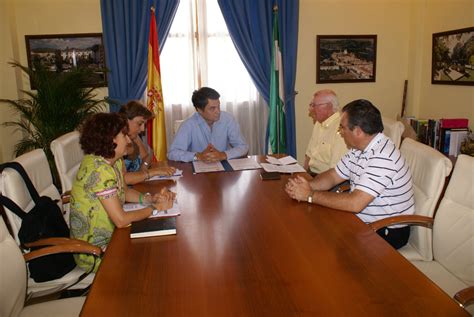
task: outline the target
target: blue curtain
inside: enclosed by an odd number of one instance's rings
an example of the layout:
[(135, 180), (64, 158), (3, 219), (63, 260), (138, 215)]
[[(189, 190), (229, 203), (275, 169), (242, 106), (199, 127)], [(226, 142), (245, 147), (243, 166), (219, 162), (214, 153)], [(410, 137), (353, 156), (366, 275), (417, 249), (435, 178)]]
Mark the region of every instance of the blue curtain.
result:
[(101, 8), (104, 42), (108, 72), (108, 78), (109, 98), (118, 105), (111, 105), (111, 111), (117, 111), (120, 105), (134, 99), (140, 99), (146, 89), (147, 71), (147, 63), (150, 11), (151, 6), (155, 6), (156, 12), (157, 27), (161, 52), (179, 4), (179, 0), (101, 0)]
[(231, 37), (238, 53), (258, 90), (267, 103), (269, 102), (272, 36), (272, 11), (274, 3), (278, 5), (279, 27), (282, 40), (281, 44), (283, 59), (286, 99), (286, 124), (287, 152), (296, 158), (295, 117), (295, 88), (297, 49), (299, 4), (299, 0), (217, 0), (222, 12)]

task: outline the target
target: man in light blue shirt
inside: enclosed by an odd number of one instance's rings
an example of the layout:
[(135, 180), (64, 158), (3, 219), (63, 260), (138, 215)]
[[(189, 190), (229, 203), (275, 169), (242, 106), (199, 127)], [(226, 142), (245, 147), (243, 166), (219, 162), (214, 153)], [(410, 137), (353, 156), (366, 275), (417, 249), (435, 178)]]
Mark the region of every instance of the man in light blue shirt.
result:
[(244, 156), (248, 153), (248, 145), (241, 134), (239, 125), (229, 113), (220, 110), (220, 94), (212, 88), (207, 87), (203, 87), (193, 92), (192, 101), (197, 112), (182, 123), (167, 154), (169, 160), (188, 162), (195, 160), (200, 160), (208, 162), (218, 161), (236, 158)]

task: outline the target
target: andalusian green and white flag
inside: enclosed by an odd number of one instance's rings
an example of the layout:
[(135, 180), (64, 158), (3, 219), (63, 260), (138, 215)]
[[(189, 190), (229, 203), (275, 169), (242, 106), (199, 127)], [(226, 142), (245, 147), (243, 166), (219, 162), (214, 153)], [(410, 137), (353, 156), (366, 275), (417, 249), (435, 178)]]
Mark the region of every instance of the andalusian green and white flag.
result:
[(269, 153), (286, 153), (286, 135), (285, 112), (285, 98), (283, 74), (282, 57), (280, 46), (280, 36), (278, 28), (278, 8), (275, 6), (273, 10), (273, 45), (272, 54), (271, 75), (270, 98), (269, 129)]

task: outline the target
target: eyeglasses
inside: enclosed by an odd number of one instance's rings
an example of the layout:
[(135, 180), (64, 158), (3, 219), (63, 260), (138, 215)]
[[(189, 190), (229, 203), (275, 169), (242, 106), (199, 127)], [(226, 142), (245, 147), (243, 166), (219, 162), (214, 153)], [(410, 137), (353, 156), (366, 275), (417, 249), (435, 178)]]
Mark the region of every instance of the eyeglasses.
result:
[(349, 130), (350, 129), (346, 126), (342, 126), (344, 125), (340, 124), (337, 131), (337, 132), (340, 136), (342, 132), (343, 133), (345, 130)]
[(322, 105), (326, 105), (330, 103), (328, 102), (327, 102), (316, 104), (312, 102), (308, 105), (313, 108), (314, 107), (320, 106)]

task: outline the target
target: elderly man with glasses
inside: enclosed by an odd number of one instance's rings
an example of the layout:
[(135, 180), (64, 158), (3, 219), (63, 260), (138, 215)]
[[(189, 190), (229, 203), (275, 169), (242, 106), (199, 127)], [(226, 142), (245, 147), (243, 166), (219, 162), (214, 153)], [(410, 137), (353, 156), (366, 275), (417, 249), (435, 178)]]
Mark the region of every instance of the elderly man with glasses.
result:
[(334, 91), (327, 89), (315, 92), (308, 109), (310, 118), (312, 117), (314, 125), (312, 135), (306, 150), (305, 157), (304, 168), (313, 174), (319, 174), (331, 168), (335, 167), (337, 163), (348, 150), (342, 138), (338, 132), (341, 114), (338, 110), (339, 106), (338, 100)]

